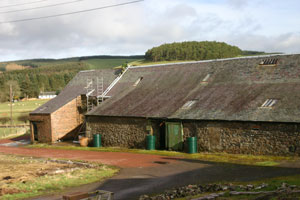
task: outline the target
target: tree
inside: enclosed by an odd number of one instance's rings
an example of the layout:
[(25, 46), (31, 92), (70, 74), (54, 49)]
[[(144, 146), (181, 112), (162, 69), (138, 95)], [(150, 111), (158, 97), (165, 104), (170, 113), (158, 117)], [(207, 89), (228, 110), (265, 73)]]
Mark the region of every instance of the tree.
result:
[(15, 99), (19, 99), (20, 97), (21, 92), (20, 89), (19, 85), (17, 81), (10, 80), (6, 82), (2, 88), (2, 91), (4, 92), (1, 92), (0, 99), (1, 102), (5, 102), (10, 100), (10, 85), (12, 85), (12, 90), (13, 100)]
[(149, 49), (145, 54), (145, 59), (151, 61), (161, 61), (184, 60), (200, 60), (211, 59), (224, 58), (235, 57), (242, 54), (242, 50), (235, 46), (229, 45), (223, 42), (214, 42), (216, 41), (210, 42), (206, 41), (202, 42), (198, 42), (192, 41), (194, 42), (184, 42), (180, 43), (164, 44), (160, 46)]

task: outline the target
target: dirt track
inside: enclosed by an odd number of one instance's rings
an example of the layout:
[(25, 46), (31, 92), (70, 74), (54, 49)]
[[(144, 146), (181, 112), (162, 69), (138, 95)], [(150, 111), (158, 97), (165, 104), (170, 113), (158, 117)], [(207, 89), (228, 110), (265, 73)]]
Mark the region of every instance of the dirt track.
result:
[(52, 158), (60, 158), (98, 162), (109, 165), (114, 165), (121, 168), (120, 173), (116, 176), (103, 182), (86, 185), (71, 189), (61, 194), (52, 195), (35, 198), (48, 200), (61, 199), (63, 194), (77, 192), (90, 192), (98, 189), (111, 191), (115, 193), (115, 200), (123, 200), (137, 199), (140, 195), (145, 194), (159, 193), (172, 188), (190, 184), (218, 182), (223, 181), (251, 181), (275, 177), (300, 174), (300, 168), (294, 166), (284, 167), (260, 167), (243, 165), (219, 163), (208, 162), (199, 160), (191, 160), (152, 155), (112, 152), (98, 152), (74, 150), (38, 149), (33, 149), (17, 147), (8, 147), (0, 146), (0, 152), (10, 154), (25, 155), (30, 156)]
[[(60, 158), (74, 160), (78, 160), (96, 162), (108, 165), (113, 165), (122, 168), (131, 168), (148, 167), (159, 166), (159, 163), (165, 162), (167, 157), (155, 155), (137, 154), (130, 153), (110, 152), (83, 151), (79, 150), (66, 150), (52, 149), (34, 148), (12, 147), (8, 147), (0, 146), (0, 153), (28, 156), (50, 158)], [(176, 159), (168, 161), (172, 163), (177, 161)]]

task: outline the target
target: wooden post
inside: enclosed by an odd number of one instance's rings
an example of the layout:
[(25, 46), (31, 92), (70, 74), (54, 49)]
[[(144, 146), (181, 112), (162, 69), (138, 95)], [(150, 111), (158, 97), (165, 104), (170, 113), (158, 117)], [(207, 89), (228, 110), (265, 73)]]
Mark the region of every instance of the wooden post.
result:
[(10, 84), (10, 134), (12, 134), (13, 119), (12, 112), (13, 114), (12, 107), (13, 98), (12, 91), (12, 84)]
[(30, 133), (31, 143), (33, 144), (35, 141), (34, 135), (34, 131), (33, 122), (29, 121), (30, 125)]

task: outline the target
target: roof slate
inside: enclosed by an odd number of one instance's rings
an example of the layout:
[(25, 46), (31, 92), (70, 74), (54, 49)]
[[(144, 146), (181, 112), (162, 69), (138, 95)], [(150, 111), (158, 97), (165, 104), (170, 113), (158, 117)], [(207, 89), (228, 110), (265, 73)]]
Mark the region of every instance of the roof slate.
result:
[[(215, 61), (163, 65), (144, 67), (133, 67), (129, 68), (122, 78), (112, 89), (108, 94), (111, 98), (107, 100), (99, 107), (88, 113), (88, 115), (125, 117), (135, 117), (158, 118), (204, 120), (259, 121), (286, 122), (300, 122), (300, 55), (279, 55), (260, 57), (250, 57), (238, 59), (215, 60)], [(279, 59), (276, 66), (265, 66), (260, 64), (265, 58), (270, 59)], [(261, 105), (268, 99), (278, 99), (277, 103), (271, 108), (262, 108)], [(182, 105), (192, 100), (196, 102), (188, 109), (182, 109)], [(134, 84), (140, 77), (144, 77), (136, 87)], [(209, 74), (209, 78), (204, 83), (203, 80)]]
[(111, 69), (105, 69), (101, 70), (94, 70), (82, 71), (77, 74), (67, 85), (56, 98), (53, 99), (44, 104), (29, 114), (50, 114), (54, 112), (60, 108), (80, 95), (88, 93), (86, 92), (88, 91), (84, 88), (87, 86), (87, 79), (92, 79), (93, 81), (93, 88), (96, 88), (96, 80), (98, 76), (99, 78), (103, 76), (104, 90), (106, 89), (117, 76), (115, 73), (115, 70)]

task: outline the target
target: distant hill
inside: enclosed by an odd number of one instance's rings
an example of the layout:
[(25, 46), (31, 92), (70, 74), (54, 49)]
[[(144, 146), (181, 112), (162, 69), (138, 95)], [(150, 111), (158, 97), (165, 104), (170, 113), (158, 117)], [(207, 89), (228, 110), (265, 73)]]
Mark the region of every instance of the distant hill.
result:
[(166, 44), (161, 45), (148, 50), (145, 55), (146, 62), (153, 62), (176, 61), (193, 61), (215, 59), (230, 58), (234, 57), (247, 56), (253, 56), (270, 54), (272, 53), (267, 53), (259, 51), (244, 51), (239, 48), (235, 46), (230, 45), (223, 42), (209, 41), (204, 41), (200, 42), (194, 41), (186, 42)]
[(60, 59), (37, 59), (21, 60), (6, 62), (0, 62), (0, 101), (7, 101), (9, 94), (9, 83), (14, 85), (15, 94), (14, 98), (37, 97), (40, 92), (53, 91), (57, 91), (58, 92), (63, 89), (68, 82), (81, 70), (112, 68), (120, 66), (129, 63), (132, 65), (140, 65), (155, 64), (171, 62), (177, 62), (195, 60), (199, 60), (245, 56), (252, 56), (270, 54), (265, 52), (253, 51), (243, 51), (237, 47), (220, 42), (185, 42), (179, 43), (165, 44), (151, 49), (146, 52), (145, 56), (141, 55), (127, 56), (115, 56), (103, 55), (76, 57)]
[(0, 87), (0, 101), (6, 101), (9, 99), (8, 84), (14, 84), (15, 95), (14, 98), (37, 97), (40, 92), (49, 91), (55, 91), (60, 92), (65, 86), (79, 71), (84, 70), (94, 69), (113, 68), (122, 65), (122, 64), (144, 59), (144, 56), (112, 56), (102, 55), (100, 56), (90, 56), (61, 59), (40, 59), (22, 60), (7, 62), (1, 62), (0, 65)]
[(23, 66), (26, 68), (30, 67), (33, 68), (44, 67), (48, 67), (67, 64), (80, 62), (83, 64), (87, 64), (90, 69), (95, 69), (108, 68), (115, 67), (122, 64), (126, 62), (130, 62), (138, 60), (144, 59), (144, 55), (122, 56), (117, 56), (101, 55), (97, 55), (95, 56), (91, 56), (75, 57), (59, 59), (37, 59), (21, 60), (5, 62), (0, 62), (0, 71), (6, 71), (6, 67), (9, 65), (16, 65)]
[(155, 47), (147, 51), (145, 55), (145, 59), (149, 61), (160, 61), (193, 60), (205, 60), (210, 59), (227, 58), (234, 57), (238, 56), (242, 54), (242, 50), (235, 46), (229, 45), (223, 42), (207, 41), (199, 42), (194, 41), (190, 42), (186, 42), (166, 44), (160, 45), (162, 46)]

